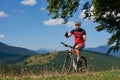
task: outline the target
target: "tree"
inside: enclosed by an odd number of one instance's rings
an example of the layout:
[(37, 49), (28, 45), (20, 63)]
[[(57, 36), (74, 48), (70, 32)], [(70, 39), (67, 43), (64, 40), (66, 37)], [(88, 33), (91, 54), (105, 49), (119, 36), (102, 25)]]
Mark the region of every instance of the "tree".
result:
[[(89, 4), (89, 2), (86, 2), (84, 5), (82, 10), (86, 9), (85, 10), (85, 16), (86, 14), (85, 18), (89, 18), (90, 19), (92, 15), (93, 17), (93, 21), (99, 23), (99, 24), (96, 28), (97, 31), (102, 31), (104, 30), (111, 34), (112, 34), (111, 38), (109, 38), (107, 43), (110, 47), (109, 51), (108, 52), (108, 53), (112, 51), (117, 52), (120, 48), (120, 0), (92, 0), (92, 4)], [(62, 18), (65, 20), (65, 24), (67, 22), (69, 18), (73, 17), (73, 15), (78, 9), (80, 4), (80, 0), (47, 0), (48, 4), (47, 9), (49, 11), (49, 15), (53, 14), (53, 19), (58, 18)], [(90, 8), (92, 5), (94, 8), (91, 12)]]
[(107, 43), (110, 47), (111, 45), (111, 47), (108, 52), (108, 53), (112, 50), (115, 52), (119, 50), (120, 48), (120, 0), (93, 0), (93, 5), (94, 7), (93, 14), (95, 17), (94, 16), (94, 21), (100, 24), (100, 25), (96, 27), (97, 32), (98, 31), (101, 31), (106, 30), (107, 32), (112, 34), (111, 39), (110, 37)]

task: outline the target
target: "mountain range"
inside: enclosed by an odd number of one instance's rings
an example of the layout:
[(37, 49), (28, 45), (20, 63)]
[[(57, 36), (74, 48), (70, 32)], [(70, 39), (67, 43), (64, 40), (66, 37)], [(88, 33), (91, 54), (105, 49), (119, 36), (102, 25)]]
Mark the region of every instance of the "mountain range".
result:
[(0, 44), (0, 52), (4, 52), (12, 54), (21, 55), (30, 55), (37, 54), (37, 53), (31, 50), (24, 48), (11, 46), (3, 43), (1, 41)]
[[(92, 48), (85, 48), (84, 50), (92, 51), (101, 53), (106, 54), (109, 49), (109, 46), (101, 45), (103, 46), (100, 46)], [(115, 52), (110, 52), (109, 55), (120, 57), (120, 49), (118, 52), (114, 53)]]
[(37, 50), (34, 50), (38, 53), (42, 53), (41, 54), (45, 53), (54, 52), (56, 50), (52, 49), (41, 48)]
[[(102, 54), (106, 54), (109, 49), (109, 46), (103, 45), (100, 46), (92, 48), (86, 48), (83, 50), (93, 51), (94, 52), (98, 52)], [(35, 50), (35, 51), (42, 54), (50, 52), (54, 52), (56, 50), (51, 49), (41, 48), (37, 50)], [(120, 50), (116, 53), (111, 52), (109, 55), (120, 57)]]
[(39, 54), (31, 50), (24, 48), (11, 46), (3, 43), (1, 41), (0, 44), (0, 61), (11, 62), (17, 62), (23, 60), (28, 57), (34, 55)]
[[(35, 51), (24, 48), (19, 47), (11, 46), (7, 44), (0, 42), (0, 61), (11, 62), (18, 62), (23, 60), (27, 58), (28, 57), (39, 54), (41, 53), (41, 54), (45, 53), (49, 53), (50, 51), (50, 53), (55, 51), (57, 51), (52, 49), (40, 48), (39, 50), (35, 50)], [(103, 46), (105, 45), (93, 48), (86, 48), (84, 49), (90, 51), (99, 52), (101, 55), (101, 53), (105, 54), (109, 48), (108, 46)], [(112, 53), (111, 51), (110, 55), (120, 57), (120, 49), (118, 53)]]

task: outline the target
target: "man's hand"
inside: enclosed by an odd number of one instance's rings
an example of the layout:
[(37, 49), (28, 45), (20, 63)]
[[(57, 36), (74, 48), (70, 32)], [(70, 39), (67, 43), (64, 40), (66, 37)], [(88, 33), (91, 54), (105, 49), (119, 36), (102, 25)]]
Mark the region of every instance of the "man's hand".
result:
[(66, 32), (65, 35), (65, 37), (68, 37), (68, 32)]
[(86, 35), (83, 35), (83, 40), (86, 41)]

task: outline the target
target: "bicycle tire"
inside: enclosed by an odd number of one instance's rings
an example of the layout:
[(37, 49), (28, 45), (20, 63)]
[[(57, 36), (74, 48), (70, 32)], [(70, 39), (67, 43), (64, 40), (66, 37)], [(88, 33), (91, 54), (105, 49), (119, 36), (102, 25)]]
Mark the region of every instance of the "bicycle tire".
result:
[(81, 56), (81, 60), (82, 62), (80, 66), (77, 71), (78, 72), (85, 71), (87, 67), (87, 61), (85, 57), (83, 56)]
[(69, 52), (66, 57), (62, 68), (62, 74), (66, 74), (70, 73), (73, 68), (72, 64), (73, 65), (72, 57), (72, 53), (70, 52)]

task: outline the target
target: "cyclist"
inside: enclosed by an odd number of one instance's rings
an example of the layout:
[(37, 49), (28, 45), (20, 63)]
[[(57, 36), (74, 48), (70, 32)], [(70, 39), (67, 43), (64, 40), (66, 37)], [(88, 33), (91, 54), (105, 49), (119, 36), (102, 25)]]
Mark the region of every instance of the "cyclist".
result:
[(80, 49), (83, 48), (84, 48), (86, 39), (86, 31), (85, 30), (81, 28), (81, 22), (79, 21), (75, 21), (75, 29), (71, 30), (71, 32), (70, 33), (66, 32), (65, 35), (66, 38), (68, 38), (72, 36), (73, 35), (74, 35), (75, 41), (75, 46), (74, 44), (75, 50), (74, 48), (75, 51), (76, 56), (77, 54), (77, 66), (80, 65), (81, 65), (82, 61), (81, 63), (81, 58)]

